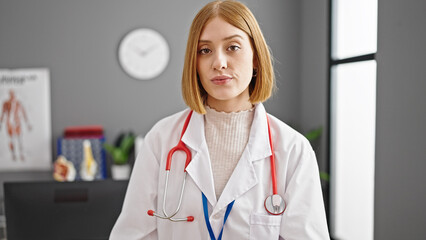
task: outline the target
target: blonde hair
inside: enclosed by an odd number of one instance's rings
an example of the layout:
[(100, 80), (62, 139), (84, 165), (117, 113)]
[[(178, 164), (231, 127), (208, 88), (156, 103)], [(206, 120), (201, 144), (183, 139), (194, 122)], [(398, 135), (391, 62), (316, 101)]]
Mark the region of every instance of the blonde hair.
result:
[(254, 61), (257, 66), (257, 74), (253, 77), (249, 86), (250, 100), (252, 104), (265, 101), (270, 97), (275, 86), (275, 81), (271, 55), (268, 47), (258, 24), (252, 12), (242, 3), (235, 1), (226, 0), (224, 1), (214, 1), (209, 3), (200, 10), (194, 19), (190, 28), (187, 45), (182, 77), (182, 90), (183, 98), (187, 105), (193, 110), (201, 114), (205, 114), (204, 101), (207, 97), (207, 93), (202, 86), (198, 78), (197, 71), (197, 52), (199, 39), (204, 27), (208, 21), (216, 17), (222, 18), (223, 20), (247, 33), (252, 45), (254, 56)]

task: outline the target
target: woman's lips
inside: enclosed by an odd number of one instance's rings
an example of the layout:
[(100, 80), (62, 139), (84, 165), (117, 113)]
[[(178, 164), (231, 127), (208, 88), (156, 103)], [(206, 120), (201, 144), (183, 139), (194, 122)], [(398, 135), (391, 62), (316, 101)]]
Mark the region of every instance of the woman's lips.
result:
[(216, 85), (223, 85), (231, 81), (232, 79), (232, 77), (224, 75), (220, 75), (222, 76), (217, 76), (211, 79), (212, 83)]

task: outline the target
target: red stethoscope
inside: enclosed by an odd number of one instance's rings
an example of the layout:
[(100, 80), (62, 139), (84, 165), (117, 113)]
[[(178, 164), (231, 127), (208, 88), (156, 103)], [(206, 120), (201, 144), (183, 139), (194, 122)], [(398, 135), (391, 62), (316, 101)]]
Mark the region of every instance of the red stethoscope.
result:
[[(186, 183), (186, 179), (187, 175), (186, 168), (192, 159), (190, 150), (186, 146), (181, 140), (188, 126), (190, 119), (192, 115), (193, 111), (191, 111), (188, 115), (186, 119), (182, 130), (181, 137), (177, 145), (169, 151), (167, 158), (166, 167), (166, 174), (164, 191), (163, 198), (163, 205), (162, 209), (163, 215), (161, 215), (152, 210), (148, 210), (148, 215), (157, 217), (163, 219), (167, 219), (174, 222), (186, 221), (190, 222), (194, 221), (194, 216), (189, 216), (185, 218), (173, 218), (179, 212), (181, 205), (184, 191)], [(184, 175), (178, 205), (175, 211), (170, 214), (165, 211), (167, 192), (170, 169), (172, 157), (176, 151), (181, 151), (185, 152), (186, 156), (186, 161), (184, 171)], [(270, 158), (272, 185), (273, 194), (267, 197), (264, 202), (264, 206), (266, 210), (269, 214), (276, 215), (282, 215), (286, 208), (285, 200), (277, 193), (277, 185), (275, 163), (275, 158), (269, 122), (269, 118), (267, 116), (268, 133), (269, 137), (269, 141), (272, 154)]]

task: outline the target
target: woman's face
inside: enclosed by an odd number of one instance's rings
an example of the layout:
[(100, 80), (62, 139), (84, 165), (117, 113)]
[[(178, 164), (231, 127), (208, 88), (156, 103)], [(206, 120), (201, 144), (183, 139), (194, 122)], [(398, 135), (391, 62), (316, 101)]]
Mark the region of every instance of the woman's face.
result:
[(237, 28), (218, 17), (216, 17), (208, 22), (205, 26), (200, 36), (200, 40), (198, 44), (197, 71), (202, 85), (208, 94), (207, 103), (209, 106), (222, 111), (241, 111), (252, 107), (249, 101), (249, 86), (253, 73), (253, 50), (248, 35), (243, 31)]

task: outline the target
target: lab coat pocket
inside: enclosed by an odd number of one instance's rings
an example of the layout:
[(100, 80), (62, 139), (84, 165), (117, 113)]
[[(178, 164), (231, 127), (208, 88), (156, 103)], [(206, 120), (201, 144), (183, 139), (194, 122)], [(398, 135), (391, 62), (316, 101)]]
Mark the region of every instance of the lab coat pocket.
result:
[(252, 214), (250, 217), (250, 239), (252, 240), (257, 239), (255, 240), (262, 239), (277, 239), (279, 238), (281, 219), (282, 219), (282, 215), (276, 215), (278, 216), (272, 215), (256, 214)]

